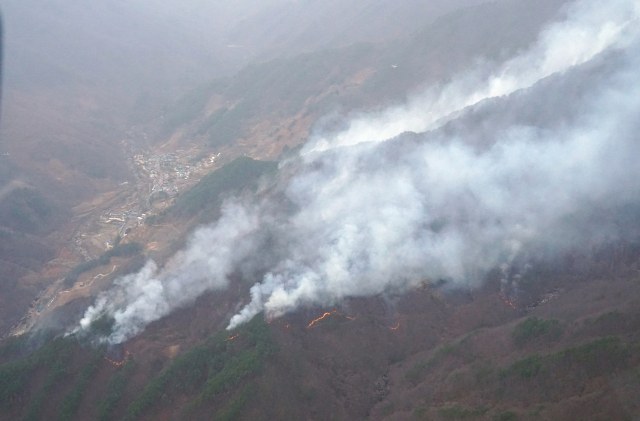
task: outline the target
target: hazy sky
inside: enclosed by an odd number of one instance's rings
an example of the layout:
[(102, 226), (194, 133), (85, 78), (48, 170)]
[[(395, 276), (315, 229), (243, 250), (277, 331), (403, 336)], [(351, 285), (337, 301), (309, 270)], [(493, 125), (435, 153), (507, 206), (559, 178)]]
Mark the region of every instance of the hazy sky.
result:
[[(433, 0), (429, 1), (407, 0), (373, 0), (369, 2), (324, 0), (256, 0), (216, 1), (194, 0), (162, 1), (138, 0), (1, 0), (0, 5), (5, 16), (8, 84), (21, 79), (27, 84), (39, 83), (52, 84), (65, 78), (114, 78), (116, 82), (125, 84), (147, 78), (170, 83), (185, 79), (180, 70), (195, 78), (228, 74), (255, 57), (292, 53), (323, 45), (332, 46), (367, 40), (378, 41), (408, 34), (446, 12), (461, 6), (468, 6), (483, 0)], [(229, 48), (230, 44), (243, 44), (241, 49)]]

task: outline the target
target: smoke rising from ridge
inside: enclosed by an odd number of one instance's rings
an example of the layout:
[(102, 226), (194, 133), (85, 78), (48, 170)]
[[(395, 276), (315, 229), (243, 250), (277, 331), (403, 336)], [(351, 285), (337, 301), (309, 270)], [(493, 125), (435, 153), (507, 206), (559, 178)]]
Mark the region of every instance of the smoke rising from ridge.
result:
[(640, 175), (640, 169), (631, 157), (638, 153), (636, 117), (640, 111), (640, 79), (631, 70), (614, 78), (626, 91), (603, 92), (592, 107), (582, 110), (581, 125), (552, 132), (528, 127), (511, 127), (496, 135), (495, 143), (479, 148), (468, 144), (464, 138), (434, 138), (417, 141), (399, 139), (377, 145), (364, 145), (357, 149), (341, 148), (314, 158), (315, 169), (306, 171), (295, 179), (287, 189), (288, 198), (301, 208), (281, 233), (289, 244), (289, 257), (252, 289), (252, 302), (230, 322), (231, 329), (262, 311), (276, 317), (305, 304), (332, 304), (345, 297), (371, 295), (391, 290), (405, 290), (418, 285), (425, 279), (449, 278), (457, 285), (473, 285), (489, 270), (503, 263), (509, 263), (517, 253), (538, 248), (561, 249), (597, 239), (603, 240), (616, 234), (616, 225), (581, 226), (582, 233), (571, 221), (588, 218), (593, 206), (600, 205), (613, 212), (629, 204), (638, 205), (640, 189), (634, 182)]
[(258, 221), (255, 214), (252, 215), (247, 208), (230, 202), (225, 204), (222, 217), (216, 225), (201, 228), (194, 233), (186, 249), (174, 255), (163, 270), (159, 271), (157, 266), (153, 261), (149, 261), (140, 272), (123, 276), (115, 281), (115, 287), (99, 297), (95, 304), (86, 311), (80, 327), (84, 329), (89, 327), (92, 321), (106, 311), (114, 317), (116, 328), (109, 341), (119, 343), (141, 332), (147, 324), (166, 315), (175, 308), (187, 304), (206, 291), (227, 288), (227, 276), (246, 255), (253, 250), (252, 241), (248, 234), (256, 230)]
[(478, 68), (442, 87), (432, 87), (403, 106), (389, 108), (374, 116), (366, 115), (351, 121), (347, 130), (329, 137), (320, 136), (310, 142), (302, 153), (326, 150), (330, 148), (372, 141), (384, 141), (407, 131), (419, 133), (434, 128), (452, 114), (488, 98), (503, 96), (531, 86), (541, 79), (586, 62), (610, 47), (622, 48), (634, 39), (640, 30), (640, 5), (637, 1), (617, 0), (604, 3), (594, 0), (570, 3), (567, 11), (568, 19), (551, 25), (541, 33), (535, 46), (528, 51), (508, 61), (487, 78), (484, 69)]
[[(251, 302), (230, 320), (230, 330), (263, 311), (270, 316), (278, 316), (306, 304), (330, 305), (347, 297), (372, 295), (388, 291), (405, 291), (428, 279), (446, 278), (461, 286), (477, 284), (485, 272), (527, 250), (561, 250), (584, 241), (596, 241), (617, 235), (615, 224), (574, 225), (598, 206), (613, 211), (623, 206), (640, 204), (640, 167), (633, 160), (640, 148), (637, 139), (640, 104), (640, 53), (637, 37), (640, 1), (618, 0), (604, 4), (588, 0), (569, 7), (566, 20), (549, 27), (530, 50), (509, 61), (494, 74), (479, 81), (481, 71), (465, 75), (437, 91), (433, 89), (407, 106), (354, 120), (347, 131), (334, 136), (312, 139), (302, 158), (283, 165), (278, 200), (267, 197), (257, 204), (227, 203), (220, 221), (197, 231), (187, 248), (178, 254), (160, 272), (151, 261), (140, 273), (123, 277), (88, 310), (80, 325), (84, 328), (106, 310), (117, 320), (110, 342), (119, 342), (141, 331), (148, 323), (191, 301), (206, 290), (226, 288), (228, 275), (236, 269), (267, 274), (251, 288)], [(584, 95), (574, 99), (568, 94), (557, 119), (531, 124), (497, 112), (501, 109), (545, 105), (550, 92), (566, 91), (573, 77), (584, 81)], [(456, 111), (457, 130), (437, 130)], [(484, 116), (479, 122), (466, 117), (476, 111)], [(406, 131), (425, 132), (429, 133), (397, 136)], [(282, 207), (281, 196), (289, 201)]]

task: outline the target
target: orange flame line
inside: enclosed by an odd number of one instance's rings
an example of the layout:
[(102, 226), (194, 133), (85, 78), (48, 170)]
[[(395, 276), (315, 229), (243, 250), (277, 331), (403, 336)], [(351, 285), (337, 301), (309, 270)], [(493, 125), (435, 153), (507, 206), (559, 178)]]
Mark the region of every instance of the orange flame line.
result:
[[(269, 324), (273, 321), (275, 320), (273, 319), (270, 320), (266, 322)], [(289, 326), (291, 325), (287, 323), (285, 326), (287, 328), (291, 327)], [(281, 320), (277, 320), (278, 323), (283, 324)]]
[(223, 342), (229, 341), (234, 339), (238, 337), (240, 335), (238, 334), (235, 335), (229, 338), (224, 340)]
[[(276, 319), (271, 319), (266, 322), (269, 324), (270, 324), (274, 321), (276, 321), (280, 324), (283, 324), (282, 320)], [(290, 326), (290, 324), (286, 323), (285, 326), (287, 328), (291, 327)]]
[(312, 326), (315, 323), (325, 318), (325, 317), (330, 315), (332, 313), (326, 312), (325, 312), (322, 316), (314, 320), (307, 326), (308, 328)]
[(509, 301), (500, 293), (500, 297), (504, 300), (504, 302), (511, 306), (514, 309), (516, 309), (515, 305)]
[(356, 320), (356, 318), (347, 316), (334, 310), (335, 311), (330, 312), (326, 312), (320, 317), (312, 321), (307, 327), (308, 328), (309, 328), (315, 323), (323, 319), (327, 316), (331, 315), (332, 313), (335, 314), (346, 317), (348, 319), (352, 320)]
[(396, 327), (390, 327), (391, 330), (395, 330), (399, 328), (400, 324), (399, 321)]
[(110, 359), (106, 357), (103, 358), (108, 361), (117, 366), (123, 365), (126, 361), (127, 356), (131, 355), (130, 354), (127, 350), (125, 353), (125, 357), (124, 358), (121, 362), (117, 362)]

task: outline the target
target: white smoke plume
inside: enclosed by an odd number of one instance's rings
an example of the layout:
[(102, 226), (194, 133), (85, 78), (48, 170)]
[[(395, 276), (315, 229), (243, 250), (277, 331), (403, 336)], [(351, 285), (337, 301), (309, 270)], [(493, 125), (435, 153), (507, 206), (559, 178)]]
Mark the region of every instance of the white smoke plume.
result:
[[(388, 291), (405, 291), (427, 279), (446, 278), (461, 286), (477, 283), (485, 272), (529, 248), (563, 248), (583, 239), (613, 235), (613, 228), (603, 224), (572, 229), (571, 220), (588, 214), (595, 205), (611, 209), (640, 203), (640, 167), (633, 159), (639, 154), (637, 116), (640, 111), (640, 56), (637, 39), (640, 11), (640, 1), (620, 0), (604, 3), (587, 0), (574, 3), (567, 11), (567, 19), (546, 29), (532, 48), (502, 66), (498, 72), (481, 81), (477, 72), (465, 75), (439, 90), (433, 89), (406, 106), (355, 119), (344, 133), (312, 140), (302, 159), (285, 165), (278, 200), (266, 198), (258, 205), (227, 205), (219, 222), (197, 231), (186, 250), (178, 253), (161, 272), (150, 262), (140, 273), (123, 277), (87, 311), (80, 325), (84, 328), (105, 311), (114, 315), (116, 323), (110, 342), (119, 342), (141, 331), (146, 324), (193, 300), (206, 290), (226, 288), (228, 273), (246, 267), (259, 267), (266, 276), (251, 288), (251, 302), (230, 321), (230, 330), (263, 311), (269, 316), (278, 316), (306, 304), (332, 305), (347, 297), (372, 295)], [(546, 110), (550, 121), (532, 124), (496, 112), (502, 107), (546, 106), (545, 98), (552, 91), (565, 89), (568, 78), (583, 78), (586, 93), (577, 99), (569, 96), (558, 110)], [(457, 116), (461, 128), (392, 138), (406, 131), (423, 132), (446, 122), (448, 115), (476, 104)], [(478, 123), (464, 120), (475, 108), (489, 115)], [(478, 103), (485, 98), (511, 96)], [(579, 70), (592, 65), (592, 72)]]
[[(262, 311), (275, 317), (304, 304), (328, 304), (349, 296), (375, 295), (391, 288), (405, 290), (427, 278), (451, 278), (460, 283), (478, 281), (479, 275), (520, 250), (522, 243), (531, 242), (563, 218), (580, 211), (582, 206), (607, 200), (620, 200), (639, 191), (632, 185), (618, 197), (606, 197), (613, 186), (626, 186), (640, 174), (635, 164), (626, 162), (631, 151), (626, 138), (617, 138), (619, 131), (632, 130), (638, 110), (638, 78), (620, 81), (627, 92), (605, 93), (594, 102), (606, 105), (584, 111), (582, 125), (555, 132), (538, 133), (530, 127), (511, 127), (489, 149), (479, 152), (463, 138), (415, 145), (375, 145), (407, 131), (422, 132), (445, 122), (442, 118), (488, 98), (503, 96), (528, 87), (553, 74), (562, 73), (593, 58), (607, 49), (626, 49), (634, 42), (640, 29), (640, 1), (597, 2), (588, 1), (572, 4), (566, 21), (550, 26), (531, 50), (507, 62), (497, 74), (478, 84), (476, 74), (466, 75), (438, 91), (433, 89), (407, 106), (353, 120), (347, 130), (331, 137), (314, 139), (304, 151), (307, 163), (322, 164), (321, 169), (306, 172), (293, 179), (286, 193), (300, 209), (281, 234), (287, 236), (289, 253), (276, 269), (251, 289), (252, 302), (229, 322), (232, 329)], [(331, 155), (321, 152), (362, 143), (361, 147), (341, 148)], [(609, 169), (612, 165), (619, 170), (613, 175)]]
[(113, 343), (119, 343), (141, 332), (147, 324), (164, 316), (177, 307), (187, 304), (206, 291), (227, 288), (227, 277), (237, 265), (253, 248), (251, 234), (258, 227), (258, 219), (247, 207), (232, 203), (226, 203), (223, 210), (223, 215), (215, 226), (201, 228), (195, 232), (186, 249), (174, 255), (161, 272), (153, 261), (149, 261), (140, 272), (127, 275), (116, 280), (113, 288), (99, 297), (95, 304), (88, 309), (80, 323), (82, 329), (87, 329), (93, 320), (106, 312), (112, 315), (116, 321), (114, 331), (109, 340)]
[(252, 290), (252, 302), (230, 321), (230, 329), (246, 321), (261, 311), (275, 317), (304, 304), (332, 304), (346, 297), (373, 295), (393, 289), (406, 290), (426, 279), (450, 278), (458, 285), (477, 283), (482, 274), (504, 262), (509, 262), (525, 246), (561, 247), (571, 245), (582, 234), (585, 239), (613, 234), (613, 227), (582, 226), (583, 234), (573, 232), (567, 219), (583, 217), (595, 205), (613, 209), (640, 202), (640, 167), (634, 159), (639, 151), (640, 77), (633, 71), (616, 75), (612, 84), (618, 89), (601, 93), (591, 107), (583, 112), (578, 126), (552, 132), (526, 127), (512, 127), (496, 135), (495, 143), (482, 147), (470, 145), (463, 139), (434, 139), (418, 142), (397, 140), (356, 148), (343, 148), (316, 158), (316, 169), (305, 172), (292, 181), (287, 190), (288, 198), (301, 208), (279, 235), (287, 242), (288, 256)]
[(320, 136), (309, 143), (303, 152), (323, 151), (330, 148), (366, 142), (387, 140), (407, 131), (421, 133), (445, 122), (448, 116), (488, 98), (504, 96), (531, 86), (540, 80), (555, 73), (563, 72), (572, 67), (586, 62), (611, 47), (623, 48), (635, 38), (640, 30), (640, 1), (616, 0), (605, 2), (594, 0), (585, 0), (569, 4), (567, 12), (567, 19), (551, 25), (541, 33), (537, 42), (530, 50), (506, 62), (493, 74), (487, 77), (480, 68), (459, 77), (443, 87), (432, 87), (403, 106), (389, 108), (374, 116), (366, 115), (351, 121), (347, 130), (329, 137)]

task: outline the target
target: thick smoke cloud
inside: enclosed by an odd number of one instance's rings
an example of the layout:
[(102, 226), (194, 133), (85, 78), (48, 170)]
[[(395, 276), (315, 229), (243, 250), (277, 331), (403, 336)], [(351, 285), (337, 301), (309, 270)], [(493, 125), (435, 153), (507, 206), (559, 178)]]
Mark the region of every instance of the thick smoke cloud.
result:
[(638, 1), (616, 0), (604, 3), (592, 0), (572, 2), (567, 11), (567, 19), (550, 26), (540, 34), (538, 42), (528, 51), (508, 61), (491, 73), (490, 65), (481, 66), (442, 87), (433, 87), (403, 106), (390, 108), (375, 116), (367, 115), (354, 119), (344, 132), (327, 137), (319, 136), (303, 152), (327, 150), (332, 147), (351, 145), (362, 142), (384, 141), (406, 131), (420, 133), (433, 128), (454, 116), (456, 112), (488, 98), (503, 96), (531, 86), (538, 81), (555, 73), (563, 72), (572, 67), (586, 62), (610, 47), (624, 48), (635, 38), (640, 30), (639, 20), (640, 13)]
[[(278, 234), (288, 251), (287, 257), (252, 290), (252, 302), (231, 320), (231, 329), (262, 311), (274, 317), (305, 304), (331, 304), (345, 297), (378, 294), (390, 289), (405, 290), (427, 279), (451, 279), (457, 285), (471, 285), (479, 281), (484, 273), (500, 264), (511, 262), (517, 253), (542, 248), (562, 249), (587, 242), (609, 239), (617, 234), (615, 222), (608, 226), (601, 221), (577, 228), (576, 221), (589, 219), (595, 205), (610, 213), (640, 202), (640, 188), (635, 181), (640, 175), (640, 167), (633, 159), (640, 150), (637, 142), (640, 80), (635, 71), (638, 61), (632, 60), (625, 69), (612, 75), (607, 84), (593, 99), (593, 103), (579, 110), (578, 125), (552, 131), (538, 127), (512, 126), (494, 133), (494, 142), (487, 145), (470, 144), (466, 136), (452, 138), (436, 132), (417, 140), (400, 138), (387, 142), (335, 149), (314, 157), (311, 165), (293, 180), (287, 188), (287, 196), (300, 209)], [(523, 94), (520, 99), (526, 101), (533, 93)]]
[[(637, 114), (640, 110), (640, 50), (637, 39), (640, 1), (618, 0), (604, 4), (592, 1), (577, 2), (567, 10), (567, 19), (546, 29), (537, 44), (481, 80), (482, 70), (461, 77), (443, 88), (433, 89), (404, 107), (354, 120), (345, 132), (313, 139), (301, 158), (283, 165), (280, 184), (272, 196), (252, 205), (228, 204), (217, 224), (198, 230), (185, 251), (178, 253), (161, 272), (150, 262), (140, 273), (122, 278), (88, 310), (81, 324), (85, 327), (105, 310), (115, 316), (116, 327), (110, 341), (119, 342), (141, 331), (146, 324), (193, 300), (205, 290), (226, 288), (228, 275), (234, 270), (267, 274), (251, 288), (251, 302), (230, 320), (230, 330), (262, 311), (274, 317), (306, 304), (330, 305), (350, 296), (367, 296), (389, 291), (405, 291), (428, 279), (445, 278), (460, 286), (473, 285), (492, 267), (511, 262), (518, 253), (562, 249), (587, 241), (599, 241), (617, 235), (615, 223), (575, 224), (588, 219), (595, 208), (613, 212), (628, 205), (640, 206), (640, 167), (633, 159), (639, 151)], [(521, 116), (537, 114), (548, 117), (528, 120)], [(545, 101), (554, 96), (565, 95), (565, 101)], [(405, 131), (424, 132), (428, 133), (399, 135)], [(505, 111), (522, 109), (522, 114)]]

